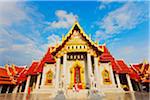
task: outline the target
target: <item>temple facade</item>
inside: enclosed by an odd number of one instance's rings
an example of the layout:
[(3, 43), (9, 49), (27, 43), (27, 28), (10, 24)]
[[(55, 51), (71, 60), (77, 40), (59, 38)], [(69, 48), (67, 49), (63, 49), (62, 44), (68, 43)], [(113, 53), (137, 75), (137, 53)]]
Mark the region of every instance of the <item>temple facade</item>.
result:
[[(12, 85), (12, 90), (11, 92), (15, 93), (20, 92), (29, 93), (27, 92), (38, 93), (55, 93), (55, 91), (62, 90), (72, 90), (75, 85), (77, 85), (80, 90), (86, 90), (97, 89), (104, 92), (115, 92), (134, 91), (132, 84), (139, 86), (137, 83), (139, 83), (139, 76), (135, 71), (133, 68), (129, 68), (125, 63), (123, 60), (116, 60), (110, 53), (107, 48), (105, 44), (101, 45), (91, 40), (81, 27), (78, 22), (75, 22), (71, 29), (70, 30), (66, 35), (67, 36), (62, 37), (62, 40), (60, 44), (57, 44), (53, 47), (49, 47), (46, 53), (41, 60), (37, 61), (33, 61), (30, 67), (21, 69), (18, 72), (17, 70), (14, 76), (10, 75), (6, 75), (10, 78), (11, 77), (16, 77), (15, 81)], [(8, 85), (10, 84), (3, 83), (1, 82), (5, 79), (3, 73), (2, 75), (0, 74), (1, 79), (0, 84), (1, 90), (3, 89), (4, 92), (3, 86)], [(149, 64), (148, 67), (150, 69)], [(4, 70), (7, 71), (7, 70), (9, 69)]]

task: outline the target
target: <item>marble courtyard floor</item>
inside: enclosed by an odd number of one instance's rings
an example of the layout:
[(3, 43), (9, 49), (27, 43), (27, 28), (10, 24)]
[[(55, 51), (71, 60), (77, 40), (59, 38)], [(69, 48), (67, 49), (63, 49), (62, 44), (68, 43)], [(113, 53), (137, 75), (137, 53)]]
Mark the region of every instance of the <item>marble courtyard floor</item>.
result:
[[(134, 92), (136, 93), (105, 93), (105, 96), (104, 97), (95, 99), (96, 100), (149, 100), (149, 96), (150, 94), (148, 93)], [(27, 95), (22, 93), (19, 93), (15, 94), (0, 94), (0, 100), (54, 100), (52, 99), (50, 94), (33, 94)], [(82, 96), (81, 99), (79, 96), (78, 99), (83, 100)], [(90, 99), (83, 99), (85, 100), (89, 100)], [(76, 98), (73, 99), (77, 100)]]

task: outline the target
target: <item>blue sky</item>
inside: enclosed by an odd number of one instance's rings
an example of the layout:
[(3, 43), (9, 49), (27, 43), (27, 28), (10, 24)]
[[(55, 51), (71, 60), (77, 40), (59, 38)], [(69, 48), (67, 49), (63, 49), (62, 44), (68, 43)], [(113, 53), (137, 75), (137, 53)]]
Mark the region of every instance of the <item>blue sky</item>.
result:
[(103, 1), (87, 1), (69, 2), (65, 1), (61, 2), (41, 1), (37, 2), (33, 1), (32, 2), (24, 1), (20, 2), (16, 1), (11, 2), (7, 1), (0, 1), (0, 61), (0, 65), (4, 65), (7, 63), (11, 64), (13, 63), (19, 65), (30, 65), (33, 60), (37, 60), (41, 59), (46, 51), (48, 46), (54, 46), (57, 42), (61, 41), (62, 35), (65, 35), (73, 24), (76, 19), (78, 20), (81, 26), (84, 30), (86, 34), (91, 35), (92, 41), (97, 41), (101, 44), (105, 43), (112, 55), (117, 59), (124, 59), (127, 64), (134, 63), (138, 63), (146, 59), (148, 60), (149, 50), (150, 48), (148, 44), (149, 42), (149, 14), (148, 7), (149, 2), (132, 1), (123, 1), (125, 2), (111, 0), (107, 1), (101, 0)]

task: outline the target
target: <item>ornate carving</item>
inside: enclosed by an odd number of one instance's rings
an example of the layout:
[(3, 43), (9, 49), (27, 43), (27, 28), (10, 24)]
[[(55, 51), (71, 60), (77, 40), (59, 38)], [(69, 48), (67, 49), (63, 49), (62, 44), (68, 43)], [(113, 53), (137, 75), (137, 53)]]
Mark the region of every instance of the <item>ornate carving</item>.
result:
[(53, 73), (51, 69), (46, 73), (46, 80), (45, 85), (52, 85), (53, 75)]
[(103, 83), (107, 85), (109, 84), (113, 84), (112, 83), (110, 79), (110, 75), (109, 71), (104, 68), (104, 70), (102, 72), (103, 79)]
[(81, 82), (82, 88), (85, 88), (85, 84), (84, 73), (84, 68), (83, 67), (77, 59), (71, 68), (70, 71), (71, 75), (70, 88), (72, 88), (75, 82), (75, 68), (78, 67), (80, 68), (80, 77), (79, 75)]

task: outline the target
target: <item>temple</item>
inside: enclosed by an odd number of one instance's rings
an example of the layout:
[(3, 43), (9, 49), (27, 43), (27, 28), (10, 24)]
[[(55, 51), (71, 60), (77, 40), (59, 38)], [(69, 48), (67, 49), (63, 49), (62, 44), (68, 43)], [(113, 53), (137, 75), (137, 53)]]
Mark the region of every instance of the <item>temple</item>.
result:
[(54, 93), (61, 89), (64, 90), (71, 90), (76, 83), (80, 90), (89, 90), (95, 88), (104, 92), (109, 92), (140, 91), (145, 89), (140, 87), (142, 83), (145, 86), (150, 83), (150, 78), (149, 80), (150, 72), (150, 65), (147, 63), (136, 65), (131, 65), (130, 68), (125, 63), (123, 60), (116, 60), (111, 54), (107, 48), (105, 44), (101, 45), (91, 40), (89, 36), (85, 33), (77, 21), (76, 21), (68, 33), (62, 39), (61, 43), (57, 44), (53, 47), (49, 47), (46, 53), (41, 60), (37, 61), (33, 61), (30, 67), (18, 67), (14, 65), (10, 66), (6, 64), (5, 68), (0, 68), (0, 93), (14, 93), (21, 92), (28, 93), (29, 89), (33, 93)]

